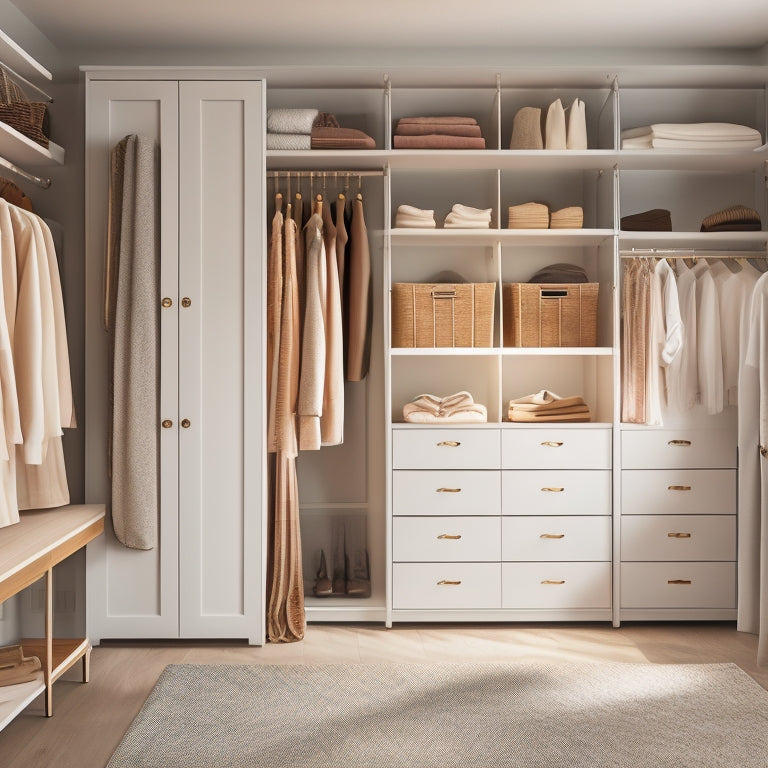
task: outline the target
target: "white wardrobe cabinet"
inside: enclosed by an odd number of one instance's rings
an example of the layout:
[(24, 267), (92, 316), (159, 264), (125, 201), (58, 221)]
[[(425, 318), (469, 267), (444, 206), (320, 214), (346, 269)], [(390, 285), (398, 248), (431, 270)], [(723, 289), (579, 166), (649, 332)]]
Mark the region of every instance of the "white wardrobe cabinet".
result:
[(110, 499), (107, 460), (109, 425), (107, 337), (102, 326), (102, 288), (110, 149), (128, 133), (152, 135), (160, 147), (160, 293), (157, 309), (160, 319), (159, 371), (147, 370), (160, 381), (158, 545), (147, 551), (128, 549), (117, 541), (108, 522), (104, 537), (87, 550), (88, 633), (94, 643), (106, 638), (244, 638), (254, 645), (263, 643), (265, 484), (263, 432), (264, 374), (262, 342), (264, 281), (263, 243), (264, 231), (264, 90), (260, 80), (224, 80), (208, 73), (93, 71), (86, 73), (87, 251), (87, 497), (102, 501)]

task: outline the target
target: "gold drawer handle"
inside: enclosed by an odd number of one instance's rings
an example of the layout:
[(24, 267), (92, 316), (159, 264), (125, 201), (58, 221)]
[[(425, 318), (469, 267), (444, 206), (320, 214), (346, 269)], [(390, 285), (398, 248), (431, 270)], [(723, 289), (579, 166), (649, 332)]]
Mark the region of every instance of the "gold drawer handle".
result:
[(462, 582), (460, 580), (456, 581), (448, 580), (441, 580), (437, 582), (437, 585), (445, 585), (454, 586), (461, 585)]
[(449, 441), (443, 441), (436, 443), (437, 447), (458, 447), (462, 443), (456, 441), (447, 440)]
[(693, 490), (691, 486), (681, 485), (670, 485), (669, 487), (668, 485), (668, 490), (673, 491), (689, 491)]
[(460, 493), (462, 489), (460, 488), (453, 488), (441, 487), (437, 489), (436, 488), (436, 492), (441, 493)]
[(679, 538), (677, 539), (691, 538), (691, 533), (685, 532), (670, 532), (666, 535), (671, 538)]
[(673, 579), (666, 582), (670, 585), (691, 585), (693, 580), (688, 579)]
[(556, 534), (544, 533), (540, 535), (540, 538), (545, 539), (561, 539), (565, 537), (565, 534)]
[(543, 492), (559, 493), (565, 491), (564, 487), (542, 487), (541, 490)]
[(565, 584), (565, 580), (551, 580), (547, 579), (541, 581), (542, 586), (543, 585), (561, 585)]
[(541, 446), (548, 447), (561, 447), (564, 443), (560, 441), (543, 441), (545, 442), (541, 442)]
[(445, 534), (441, 534), (437, 536), (437, 539), (450, 540), (458, 540), (462, 538), (462, 536), (460, 535)]
[(169, 308), (172, 306), (173, 302), (171, 298), (169, 297), (165, 297), (161, 300), (161, 304), (163, 308)]
[(668, 441), (668, 445), (675, 446), (688, 447), (692, 445), (692, 441), (688, 440), (680, 439), (676, 439)]

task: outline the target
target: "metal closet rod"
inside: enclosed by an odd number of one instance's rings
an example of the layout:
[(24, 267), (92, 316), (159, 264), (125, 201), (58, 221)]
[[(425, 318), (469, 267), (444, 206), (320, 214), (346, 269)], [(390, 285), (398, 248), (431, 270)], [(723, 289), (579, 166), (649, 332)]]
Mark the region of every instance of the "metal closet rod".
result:
[(620, 250), (620, 256), (623, 258), (629, 258), (641, 256), (658, 256), (664, 258), (678, 258), (707, 257), (724, 259), (733, 258), (768, 258), (768, 252), (754, 250), (750, 251), (744, 250), (740, 251), (724, 250), (698, 249), (694, 248), (684, 249), (685, 248), (665, 249), (648, 248), (650, 249), (636, 249)]
[(269, 170), (267, 173), (268, 177), (277, 178), (292, 178), (307, 177), (319, 178), (352, 177), (362, 177), (385, 176), (385, 170), (335, 170), (331, 171), (315, 170)]
[(49, 188), (51, 184), (51, 178), (41, 178), (22, 169), (0, 155), (0, 165), (27, 180), (45, 189)]

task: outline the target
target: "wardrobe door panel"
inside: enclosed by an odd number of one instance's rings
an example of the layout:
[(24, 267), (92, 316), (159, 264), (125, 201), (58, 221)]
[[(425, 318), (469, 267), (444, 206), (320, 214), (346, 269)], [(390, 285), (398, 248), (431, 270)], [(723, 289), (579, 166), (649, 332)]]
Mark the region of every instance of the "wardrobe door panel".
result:
[[(127, 135), (137, 133), (153, 137), (160, 147), (160, 291), (173, 300), (173, 309), (160, 309), (160, 415), (176, 424), (177, 360), (177, 317), (176, 313), (178, 244), (178, 83), (159, 81), (89, 82), (87, 94), (86, 213), (86, 405), (86, 502), (103, 502), (111, 497), (108, 464), (111, 411), (107, 384), (110, 374), (109, 338), (104, 330), (104, 244), (106, 240), (111, 149)], [(87, 546), (87, 631), (92, 643), (104, 638), (176, 637), (178, 632), (177, 465), (176, 429), (159, 429), (160, 458), (158, 545), (148, 551), (126, 548), (116, 539), (109, 519), (103, 535)]]
[(262, 250), (263, 217), (263, 94), (261, 82), (181, 82), (180, 87), (180, 199), (179, 328), (180, 582), (180, 633), (182, 637), (246, 637), (255, 644), (263, 641), (262, 600), (263, 575), (261, 571), (263, 490), (262, 420), (263, 388), (260, 317), (264, 290)]

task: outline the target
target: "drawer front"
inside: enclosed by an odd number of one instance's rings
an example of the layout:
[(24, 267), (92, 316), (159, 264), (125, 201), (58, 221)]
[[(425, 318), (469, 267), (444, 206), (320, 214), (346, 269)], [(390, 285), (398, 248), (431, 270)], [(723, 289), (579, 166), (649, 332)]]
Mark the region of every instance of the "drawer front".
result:
[(393, 609), (447, 610), (499, 609), (501, 605), (501, 564), (495, 563), (394, 563), (393, 568)]
[(737, 494), (737, 483), (736, 470), (624, 470), (621, 474), (622, 515), (659, 514), (736, 514)]
[(546, 563), (502, 563), (502, 607), (512, 609), (611, 608), (611, 562), (588, 562), (584, 563), (562, 562)]
[(610, 469), (612, 464), (611, 459), (611, 431), (604, 429), (559, 429), (554, 427), (543, 429), (510, 428), (502, 431), (502, 469)]
[(502, 515), (611, 515), (611, 472), (603, 470), (506, 470), (502, 472)]
[(622, 469), (706, 468), (736, 468), (736, 436), (733, 431), (725, 430), (628, 430), (622, 432)]
[(398, 562), (426, 562), (499, 561), (501, 553), (501, 517), (462, 517), (456, 516), (447, 518), (433, 517), (398, 517), (393, 519), (393, 559)]
[(502, 560), (510, 561), (606, 561), (611, 559), (611, 519), (605, 516), (595, 517), (556, 516), (544, 517), (524, 517), (510, 516), (502, 518)]
[(394, 429), (392, 435), (393, 469), (498, 469), (500, 465), (500, 444), (499, 429), (456, 429), (447, 427), (442, 429)]
[(498, 515), (501, 507), (501, 473), (497, 470), (448, 471), (442, 470), (398, 470), (393, 472), (393, 483), (392, 494), (394, 515)]
[(621, 561), (731, 561), (736, 559), (736, 517), (731, 515), (679, 515), (654, 516), (648, 515), (622, 516), (621, 523)]
[(736, 607), (736, 563), (670, 563), (621, 563), (621, 608), (721, 608), (730, 609)]

